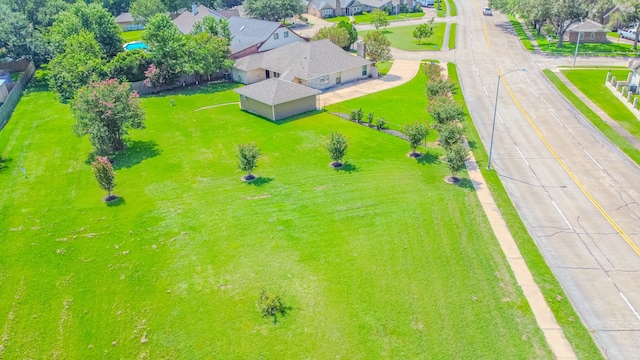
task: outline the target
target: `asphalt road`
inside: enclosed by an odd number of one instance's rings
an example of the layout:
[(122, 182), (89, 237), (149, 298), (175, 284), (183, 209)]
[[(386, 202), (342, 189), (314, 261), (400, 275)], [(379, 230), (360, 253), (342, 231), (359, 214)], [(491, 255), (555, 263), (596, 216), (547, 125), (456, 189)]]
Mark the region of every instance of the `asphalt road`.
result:
[[(496, 11), (494, 16), (483, 16), (480, 9), (486, 5), (485, 1), (457, 0), (458, 18), (457, 50), (441, 55), (444, 61), (452, 57), (458, 66), (462, 89), (475, 124), (487, 149), (491, 133), (493, 106), (499, 74), (504, 74), (500, 88), (493, 154), (493, 166), (500, 176), (511, 198), (540, 249), (605, 356), (611, 359), (640, 359), (640, 275), (640, 169), (604, 137), (559, 94), (542, 73), (542, 69), (560, 65), (571, 65), (574, 59), (547, 57), (526, 52), (512, 30), (506, 17)], [(624, 59), (579, 59), (578, 64), (598, 64), (627, 65)], [(527, 72), (511, 71), (519, 68), (526, 68)]]

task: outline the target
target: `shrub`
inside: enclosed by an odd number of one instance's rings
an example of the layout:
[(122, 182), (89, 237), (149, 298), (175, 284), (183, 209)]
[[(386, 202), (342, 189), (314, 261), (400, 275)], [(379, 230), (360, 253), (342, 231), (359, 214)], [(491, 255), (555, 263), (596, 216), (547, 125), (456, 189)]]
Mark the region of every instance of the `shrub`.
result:
[(376, 122), (375, 126), (377, 130), (382, 130), (386, 128), (386, 120), (383, 118), (378, 118), (376, 121)]
[(436, 128), (447, 123), (459, 121), (463, 119), (464, 112), (462, 107), (453, 100), (448, 97), (437, 97), (430, 101), (428, 108), (428, 112), (433, 118), (436, 123)]
[(412, 150), (411, 152), (411, 156), (415, 156), (417, 154), (416, 149), (427, 136), (428, 134), (428, 128), (426, 123), (416, 122), (412, 124), (406, 124), (403, 128), (403, 132), (406, 136)]
[(359, 108), (357, 112), (356, 113), (356, 120), (359, 124), (362, 121), (363, 117), (363, 112), (362, 108)]
[(439, 127), (440, 142), (441, 146), (448, 149), (457, 144), (461, 144), (464, 138), (464, 131), (461, 126), (457, 123), (449, 123), (443, 125)]
[(457, 173), (465, 168), (465, 162), (467, 155), (467, 149), (461, 144), (456, 144), (449, 148), (447, 151), (446, 159), (448, 168), (452, 172), (452, 176), (456, 177)]
[(433, 63), (427, 63), (423, 64), (424, 72), (427, 76), (430, 81), (441, 78), (442, 76), (442, 68), (439, 64), (435, 63), (431, 62)]
[(352, 110), (350, 113), (349, 118), (350, 121), (356, 122), (357, 120), (357, 112), (356, 110)]
[(151, 64), (151, 55), (145, 51), (139, 50), (133, 50), (131, 51), (121, 52), (107, 64), (105, 68), (108, 76), (111, 78), (118, 78), (130, 82), (135, 82), (145, 80), (145, 72)]
[(452, 94), (456, 91), (455, 86), (452, 82), (444, 78), (440, 77), (429, 81), (426, 86), (426, 93), (429, 98), (432, 98), (440, 96), (447, 96)]
[(374, 118), (374, 112), (370, 112), (368, 115), (367, 120), (369, 126), (372, 126)]
[(278, 315), (282, 316), (286, 315), (287, 308), (284, 304), (280, 296), (276, 294), (271, 293), (264, 289), (263, 289), (258, 300), (256, 302), (256, 306), (263, 317), (272, 317), (274, 324), (277, 323), (277, 317)]
[(346, 154), (348, 146), (347, 138), (343, 135), (337, 132), (332, 132), (329, 139), (325, 145), (325, 147), (329, 153), (330, 157), (332, 160), (332, 166), (338, 167), (342, 165), (342, 160)]

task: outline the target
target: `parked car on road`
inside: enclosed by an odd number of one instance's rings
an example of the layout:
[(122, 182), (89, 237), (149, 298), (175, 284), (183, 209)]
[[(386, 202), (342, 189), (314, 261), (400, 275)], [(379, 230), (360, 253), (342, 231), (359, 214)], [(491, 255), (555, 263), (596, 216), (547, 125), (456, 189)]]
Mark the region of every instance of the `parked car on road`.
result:
[(492, 16), (492, 12), (491, 8), (486, 7), (484, 8), (483, 9), (483, 15), (488, 16)]
[(622, 31), (619, 33), (620, 37), (631, 40), (634, 40), (635, 38), (636, 30), (634, 29), (630, 29), (632, 30)]

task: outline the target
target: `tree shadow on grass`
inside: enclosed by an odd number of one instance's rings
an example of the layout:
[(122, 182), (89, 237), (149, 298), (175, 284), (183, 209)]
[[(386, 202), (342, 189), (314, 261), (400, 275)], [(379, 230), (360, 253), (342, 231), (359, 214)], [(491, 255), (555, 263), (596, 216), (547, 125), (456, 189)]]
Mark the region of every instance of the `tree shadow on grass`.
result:
[(346, 163), (346, 161), (342, 166), (337, 168), (332, 168), (337, 172), (342, 172), (349, 173), (358, 172), (359, 170), (357, 166), (350, 163)]
[(130, 141), (128, 144), (126, 149), (117, 153), (113, 157), (109, 157), (112, 161), (114, 169), (117, 170), (124, 168), (130, 168), (140, 163), (146, 159), (155, 157), (162, 153), (155, 141)]
[(422, 165), (431, 164), (436, 164), (440, 162), (439, 155), (435, 154), (431, 152), (425, 152), (421, 157), (417, 158), (417, 162)]
[(261, 187), (273, 181), (273, 178), (265, 177), (259, 177), (255, 179), (250, 181), (245, 182), (249, 185), (255, 186), (257, 187)]
[(6, 167), (7, 169), (9, 165), (12, 161), (12, 159), (10, 158), (4, 158), (0, 157), (0, 172), (4, 170)]
[(461, 188), (467, 189), (472, 191), (476, 191), (473, 181), (467, 178), (461, 178), (457, 184), (456, 185)]
[(119, 195), (116, 199), (106, 202), (106, 206), (109, 207), (116, 207), (122, 205), (124, 205), (126, 202), (124, 198), (120, 196)]

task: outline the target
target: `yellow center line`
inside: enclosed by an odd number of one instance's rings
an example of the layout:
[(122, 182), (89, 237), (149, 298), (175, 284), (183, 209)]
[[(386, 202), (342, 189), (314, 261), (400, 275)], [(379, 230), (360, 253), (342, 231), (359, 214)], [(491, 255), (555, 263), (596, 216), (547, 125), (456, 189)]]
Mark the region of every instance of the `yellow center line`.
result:
[[(483, 20), (483, 29), (486, 41), (487, 41), (488, 47), (490, 50), (491, 46), (491, 45), (487, 29), (486, 25)], [(475, 0), (472, 0), (473, 3), (479, 13), (481, 12), (480, 6), (479, 6)]]
[[(606, 211), (589, 192), (576, 176), (569, 168), (550, 144), (530, 117), (516, 97), (504, 77), (502, 77), (502, 82), (516, 105), (527, 120), (534, 131), (566, 172), (575, 183), (596, 208), (637, 254), (640, 255), (640, 249), (624, 231)], [(497, 74), (502, 75), (499, 69)]]

